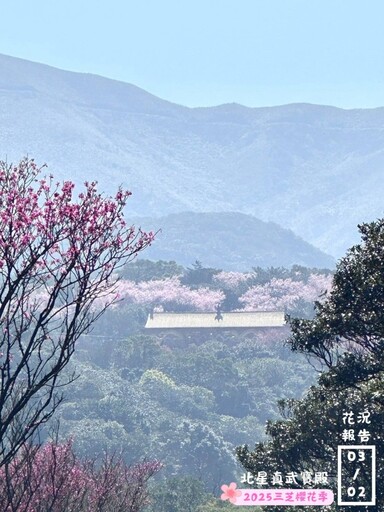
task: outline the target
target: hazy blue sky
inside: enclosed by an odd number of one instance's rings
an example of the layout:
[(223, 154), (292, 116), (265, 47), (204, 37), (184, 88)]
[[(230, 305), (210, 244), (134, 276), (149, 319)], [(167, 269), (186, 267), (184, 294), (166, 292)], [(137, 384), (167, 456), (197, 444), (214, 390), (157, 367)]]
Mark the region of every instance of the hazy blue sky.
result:
[(11, 0), (0, 5), (0, 52), (70, 70), (94, 73), (132, 83), (162, 98), (189, 106), (203, 106), (234, 102), (256, 107), (297, 102), (328, 104), (347, 108), (384, 106), (384, 0), (378, 0), (78, 0)]

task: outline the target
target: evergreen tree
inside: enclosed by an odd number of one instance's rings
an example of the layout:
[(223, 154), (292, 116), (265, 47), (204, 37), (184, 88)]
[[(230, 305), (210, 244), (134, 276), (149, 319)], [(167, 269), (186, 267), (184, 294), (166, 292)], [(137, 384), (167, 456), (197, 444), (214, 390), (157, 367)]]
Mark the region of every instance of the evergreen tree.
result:
[[(317, 386), (313, 386), (302, 400), (282, 400), (279, 407), (284, 419), (267, 423), (268, 441), (257, 444), (252, 452), (246, 445), (237, 449), (238, 458), (246, 470), (256, 475), (260, 471), (288, 473), (293, 470), (299, 474), (303, 471), (328, 473), (329, 484), (321, 486), (337, 491), (337, 445), (366, 444), (375, 445), (377, 452), (376, 478), (378, 483), (376, 490), (376, 506), (359, 506), (358, 510), (384, 511), (384, 488), (380, 484), (384, 476), (383, 456), (384, 418), (384, 341), (384, 219), (359, 226), (363, 242), (351, 248), (337, 266), (333, 281), (332, 289), (322, 302), (315, 302), (316, 315), (313, 320), (292, 319), (288, 317), (292, 331), (289, 343), (292, 349), (314, 358), (324, 366)], [(362, 472), (357, 485), (366, 487), (368, 495), (371, 483), (370, 474)], [(369, 413), (370, 424), (349, 423), (348, 418), (361, 418), (364, 412)], [(352, 463), (349, 470), (343, 466), (343, 478), (352, 480), (357, 467)], [(342, 510), (356, 512), (356, 506), (342, 506)], [(364, 427), (369, 433), (369, 440), (365, 440), (361, 434)], [(303, 481), (298, 481), (298, 487), (303, 487)], [(341, 509), (334, 504), (335, 511)]]

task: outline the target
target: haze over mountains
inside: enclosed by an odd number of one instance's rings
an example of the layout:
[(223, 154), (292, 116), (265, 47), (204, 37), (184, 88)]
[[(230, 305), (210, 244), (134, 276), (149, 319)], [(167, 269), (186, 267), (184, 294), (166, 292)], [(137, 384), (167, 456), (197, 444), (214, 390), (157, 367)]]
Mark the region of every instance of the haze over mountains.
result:
[(195, 260), (201, 261), (204, 266), (233, 271), (249, 271), (254, 267), (290, 267), (294, 265), (323, 268), (333, 268), (335, 263), (332, 257), (325, 254), (290, 231), (272, 222), (265, 222), (246, 214), (231, 212), (203, 213), (192, 212), (185, 212), (158, 218), (147, 218), (133, 219), (136, 225), (141, 225), (145, 229), (155, 226), (161, 226), (161, 231), (156, 237), (156, 242), (143, 253), (142, 257), (157, 260), (174, 260), (188, 268)]
[(193, 109), (173, 104), (158, 98), (132, 85), (92, 75), (69, 72), (11, 57), (0, 55), (0, 158), (15, 162), (27, 153), (39, 163), (47, 162), (50, 171), (59, 179), (73, 179), (78, 183), (96, 179), (105, 193), (113, 193), (121, 183), (134, 194), (129, 203), (131, 216), (157, 217), (185, 211), (204, 212), (235, 211), (253, 215), (264, 221), (273, 221), (290, 230), (330, 255), (340, 257), (351, 244), (358, 240), (356, 224), (383, 216), (384, 174), (384, 108), (368, 110), (343, 110), (332, 107), (298, 104), (267, 108), (249, 108), (235, 104)]

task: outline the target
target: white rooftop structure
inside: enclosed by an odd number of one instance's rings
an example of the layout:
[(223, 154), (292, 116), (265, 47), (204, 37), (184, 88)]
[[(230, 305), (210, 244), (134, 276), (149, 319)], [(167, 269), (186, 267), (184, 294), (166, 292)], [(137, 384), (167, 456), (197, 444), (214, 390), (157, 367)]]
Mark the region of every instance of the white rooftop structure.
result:
[(221, 312), (219, 315), (217, 312), (203, 313), (154, 313), (149, 315), (145, 327), (147, 329), (160, 330), (173, 329), (248, 329), (274, 327), (282, 327), (286, 325), (285, 320), (285, 313), (281, 311), (253, 311), (249, 312)]

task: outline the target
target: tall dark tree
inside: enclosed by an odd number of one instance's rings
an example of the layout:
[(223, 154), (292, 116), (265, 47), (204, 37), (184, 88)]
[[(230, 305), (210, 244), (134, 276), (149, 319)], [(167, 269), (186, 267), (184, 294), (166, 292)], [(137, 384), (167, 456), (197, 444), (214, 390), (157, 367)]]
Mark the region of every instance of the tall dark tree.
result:
[[(280, 403), (283, 419), (276, 422), (269, 422), (267, 426), (268, 441), (257, 445), (253, 452), (246, 446), (238, 448), (237, 455), (244, 468), (253, 473), (263, 470), (278, 471), (327, 471), (331, 478), (331, 485), (335, 491), (337, 446), (344, 444), (361, 444), (361, 438), (351, 442), (342, 437), (344, 431), (352, 428), (343, 422), (346, 412), (352, 412), (355, 418), (362, 410), (369, 410), (371, 421), (367, 429), (370, 434), (369, 444), (375, 444), (377, 451), (377, 482), (382, 482), (384, 477), (384, 350), (384, 219), (359, 226), (363, 241), (351, 248), (337, 266), (332, 289), (323, 302), (316, 302), (316, 315), (313, 320), (289, 319), (292, 331), (289, 343), (292, 349), (314, 358), (324, 366), (318, 385), (313, 387), (302, 400), (285, 400)], [(377, 505), (368, 507), (360, 506), (359, 510), (384, 510), (384, 487), (379, 483), (377, 487)], [(359, 485), (370, 487), (370, 476), (364, 473)], [(348, 470), (343, 469), (343, 476), (350, 477)], [(356, 507), (345, 507), (341, 509), (355, 511)]]
[[(289, 342), (293, 350), (313, 356), (331, 370), (331, 375), (337, 376), (337, 384), (350, 386), (369, 379), (384, 370), (383, 348), (384, 330), (384, 218), (375, 222), (360, 225), (359, 229), (362, 235), (362, 243), (352, 247), (340, 261), (334, 274), (332, 290), (323, 303), (319, 302), (315, 303), (316, 315), (315, 320), (290, 319), (292, 334)], [(325, 377), (329, 381), (329, 374)]]
[(188, 267), (184, 275), (181, 280), (182, 283), (191, 287), (207, 286), (212, 284), (212, 280), (214, 275), (220, 272), (220, 270), (208, 267), (204, 267), (202, 263), (198, 259), (192, 265), (192, 267)]

